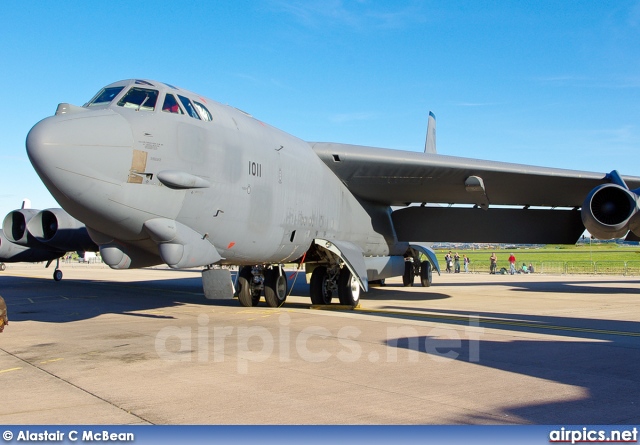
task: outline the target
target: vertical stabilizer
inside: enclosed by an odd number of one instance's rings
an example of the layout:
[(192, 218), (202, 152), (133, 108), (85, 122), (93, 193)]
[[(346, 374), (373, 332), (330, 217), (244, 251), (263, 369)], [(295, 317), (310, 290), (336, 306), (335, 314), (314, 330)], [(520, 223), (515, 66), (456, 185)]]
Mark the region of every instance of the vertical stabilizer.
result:
[(28, 198), (24, 198), (22, 204), (22, 209), (31, 209), (31, 202)]
[(428, 119), (427, 132), (424, 152), (430, 154), (436, 154), (436, 119), (434, 114), (430, 110)]

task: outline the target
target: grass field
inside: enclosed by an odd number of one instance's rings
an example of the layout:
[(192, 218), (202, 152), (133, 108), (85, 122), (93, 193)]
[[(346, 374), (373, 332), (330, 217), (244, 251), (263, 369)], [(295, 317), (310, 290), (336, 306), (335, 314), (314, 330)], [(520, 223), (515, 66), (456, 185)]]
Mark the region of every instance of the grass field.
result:
[[(489, 271), (489, 258), (494, 251), (498, 259), (498, 269), (509, 266), (508, 261), (509, 256), (512, 252), (516, 258), (516, 265), (521, 267), (523, 263), (533, 265), (536, 272), (562, 273), (606, 273), (640, 275), (640, 246), (623, 246), (612, 244), (593, 244), (595, 245), (565, 246), (567, 245), (557, 246), (550, 245), (543, 248), (534, 248), (530, 249), (522, 248), (490, 250), (492, 249), (458, 250), (451, 249), (452, 253), (458, 253), (461, 258), (461, 269), (463, 269), (462, 256), (467, 255), (470, 260), (470, 271), (475, 272)], [(446, 266), (443, 258), (449, 249), (438, 249), (436, 253), (442, 269), (444, 270)]]

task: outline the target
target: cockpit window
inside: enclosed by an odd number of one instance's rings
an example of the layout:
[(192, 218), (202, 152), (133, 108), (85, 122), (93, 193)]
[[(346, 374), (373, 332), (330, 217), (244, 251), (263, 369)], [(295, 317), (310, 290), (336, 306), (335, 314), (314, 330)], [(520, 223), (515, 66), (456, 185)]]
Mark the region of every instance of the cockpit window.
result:
[(118, 103), (118, 105), (127, 108), (133, 108), (137, 110), (154, 111), (158, 96), (158, 91), (154, 90), (136, 87), (133, 87), (126, 93)]
[(174, 95), (172, 94), (166, 94), (162, 109), (162, 111), (171, 113), (180, 114), (184, 114), (178, 103)]
[(183, 96), (179, 95), (178, 96), (185, 109), (190, 116), (197, 119), (201, 119), (200, 118), (193, 105), (189, 99)]
[(110, 87), (104, 88), (86, 105), (90, 107), (108, 104), (120, 93), (125, 86), (118, 86), (116, 87)]
[(196, 101), (193, 101), (194, 105), (200, 116), (203, 121), (213, 121), (212, 116), (208, 109), (202, 104)]

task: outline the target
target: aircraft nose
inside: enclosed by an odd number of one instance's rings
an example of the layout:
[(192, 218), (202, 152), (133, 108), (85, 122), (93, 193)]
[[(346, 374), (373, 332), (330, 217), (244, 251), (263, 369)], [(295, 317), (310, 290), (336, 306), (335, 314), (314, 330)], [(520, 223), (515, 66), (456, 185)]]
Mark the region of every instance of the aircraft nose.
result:
[(130, 125), (122, 116), (110, 110), (89, 110), (77, 113), (56, 115), (42, 120), (31, 129), (26, 140), (26, 150), (33, 167), (59, 203), (70, 200), (80, 203), (86, 195), (96, 191), (96, 184), (119, 186), (127, 180), (132, 153), (133, 137)]

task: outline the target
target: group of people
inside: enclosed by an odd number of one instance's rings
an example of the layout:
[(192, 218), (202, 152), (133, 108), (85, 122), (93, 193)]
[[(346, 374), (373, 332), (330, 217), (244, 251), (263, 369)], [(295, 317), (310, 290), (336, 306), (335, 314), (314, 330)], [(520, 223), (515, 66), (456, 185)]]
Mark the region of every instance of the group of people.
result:
[[(446, 272), (449, 273), (453, 272), (456, 273), (460, 273), (460, 257), (458, 253), (453, 254), (450, 250), (445, 256)], [(463, 262), (465, 274), (469, 272), (469, 267), (470, 259), (465, 255), (463, 255)]]
[[(534, 266), (530, 262), (528, 266), (524, 263), (522, 263), (522, 267), (520, 269), (516, 269), (516, 260), (515, 256), (512, 252), (508, 258), (509, 266), (509, 273), (512, 275), (516, 273), (534, 273)], [(497, 257), (494, 251), (490, 257), (490, 274), (496, 274), (497, 266)]]
[[(516, 268), (516, 257), (512, 252), (508, 258), (509, 266), (509, 270), (503, 267), (499, 273), (508, 273), (512, 274), (521, 273), (534, 273), (534, 268), (531, 262), (528, 266), (524, 262), (520, 268)], [(461, 269), (461, 258), (459, 254), (449, 251), (445, 256), (446, 273), (460, 273)], [(490, 257), (490, 274), (494, 274), (498, 273), (497, 268), (497, 257), (494, 251)], [(469, 272), (470, 259), (465, 255), (461, 256), (465, 274)]]

